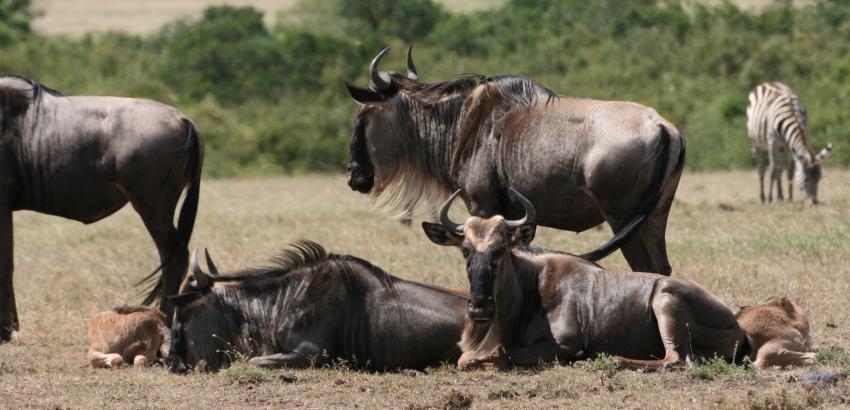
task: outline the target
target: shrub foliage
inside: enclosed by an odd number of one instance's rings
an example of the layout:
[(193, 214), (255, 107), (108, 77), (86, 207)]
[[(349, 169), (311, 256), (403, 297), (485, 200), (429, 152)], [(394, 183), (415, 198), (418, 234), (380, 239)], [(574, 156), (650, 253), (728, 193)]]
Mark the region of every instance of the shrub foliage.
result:
[(429, 0), (310, 0), (280, 14), (275, 25), (266, 26), (259, 10), (221, 5), (207, 9), (199, 19), (175, 21), (148, 37), (113, 33), (72, 38), (30, 35), (28, 0), (0, 0), (0, 72), (30, 76), (67, 93), (146, 97), (176, 105), (198, 120), (208, 142), (207, 172), (213, 175), (235, 175), (343, 169), (356, 104), (346, 95), (343, 80), (366, 85), (369, 60), (386, 44), (395, 46), (381, 68), (401, 71), (404, 67), (404, 48), (409, 41), (416, 41), (416, 59), (423, 81), (451, 80), (459, 73), (525, 74), (561, 94), (604, 99), (633, 100), (656, 108), (663, 116), (683, 126), (689, 144), (688, 165), (691, 169), (751, 167), (750, 149), (745, 130), (746, 95), (757, 83), (784, 80), (798, 92), (810, 115), (810, 139), (816, 149), (831, 141), (835, 148), (830, 164), (850, 165), (850, 42), (835, 40), (850, 37), (850, 1), (827, 1), (799, 8), (781, 4), (753, 15), (727, 3), (714, 7), (655, 1), (508, 0), (501, 8), (462, 14), (451, 14)]

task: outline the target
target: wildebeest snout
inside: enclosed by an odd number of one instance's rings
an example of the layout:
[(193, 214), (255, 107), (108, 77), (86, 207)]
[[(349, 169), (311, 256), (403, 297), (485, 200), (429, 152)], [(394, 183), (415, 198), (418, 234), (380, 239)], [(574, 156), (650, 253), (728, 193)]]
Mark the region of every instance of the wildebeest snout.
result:
[(474, 321), (489, 321), (492, 317), (495, 311), (495, 302), (492, 296), (487, 297), (481, 296), (473, 296), (468, 303), (468, 314), (470, 319)]
[(374, 176), (372, 172), (365, 169), (356, 162), (349, 162), (346, 168), (347, 178), (348, 178), (347, 182), (351, 189), (362, 193), (366, 193), (370, 192), (374, 184)]

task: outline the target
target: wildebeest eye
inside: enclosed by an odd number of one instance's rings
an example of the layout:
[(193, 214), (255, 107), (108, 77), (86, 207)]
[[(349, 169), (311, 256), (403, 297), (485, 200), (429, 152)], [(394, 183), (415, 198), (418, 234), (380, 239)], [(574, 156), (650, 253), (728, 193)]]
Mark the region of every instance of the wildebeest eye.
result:
[(462, 254), (465, 258), (469, 256), (471, 252), (471, 250), (467, 247), (462, 247), (461, 250), (462, 250)]

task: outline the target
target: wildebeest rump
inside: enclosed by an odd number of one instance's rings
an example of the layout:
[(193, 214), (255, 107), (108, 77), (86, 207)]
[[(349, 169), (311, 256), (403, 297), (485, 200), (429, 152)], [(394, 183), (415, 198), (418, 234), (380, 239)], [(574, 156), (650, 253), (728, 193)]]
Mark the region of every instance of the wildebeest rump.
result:
[(580, 232), (607, 221), (616, 235), (599, 249), (581, 256), (591, 260), (598, 260), (620, 247), (632, 269), (667, 274), (671, 271), (666, 252), (665, 235), (667, 218), (684, 163), (685, 141), (677, 128), (652, 109), (635, 103), (560, 97), (531, 80), (520, 76), (472, 77), (430, 84), (420, 82), (408, 50), (408, 75), (378, 71), (377, 66), (386, 49), (372, 61), (370, 90), (347, 85), (351, 96), (360, 103), (350, 147), (348, 183), (352, 189), (373, 195), (379, 204), (403, 210), (413, 209), (421, 199), (437, 204), (458, 187), (471, 214), (485, 218), (498, 214), (517, 218), (522, 208), (508, 196), (508, 186), (513, 186), (537, 204), (539, 225)]
[(593, 263), (572, 255), (536, 249), (529, 246), (535, 235), (534, 208), (528, 200), (512, 190), (528, 212), (522, 220), (506, 220), (500, 215), (487, 219), (472, 216), (463, 224), (452, 223), (446, 214), (457, 193), (452, 195), (441, 210), (441, 224), (422, 223), (426, 233), (434, 243), (460, 247), (466, 260), (470, 286), (468, 318), (460, 344), (464, 352), (458, 363), (461, 369), (494, 359), (501, 367), (537, 365), (542, 362), (566, 362), (587, 358), (599, 353), (616, 354), (615, 360), (619, 365), (650, 369), (663, 368), (696, 355), (709, 356), (717, 355), (729, 360), (740, 360), (747, 353), (748, 341), (730, 309), (714, 295), (692, 282), (650, 273), (620, 273), (608, 271)]
[(418, 369), (456, 360), (460, 354), (458, 346), (467, 299), (460, 294), (436, 287), (397, 278), (364, 260), (352, 256), (328, 254), (316, 243), (304, 241), (295, 244), (276, 259), (277, 266), (220, 276), (208, 256), (211, 274), (201, 271), (193, 254), (192, 271), (174, 301), (178, 306), (169, 357), (172, 371), (182, 371), (190, 367), (212, 371), (228, 365), (236, 355), (258, 356), (249, 360), (256, 365), (270, 367), (296, 367), (321, 366), (339, 358), (355, 368), (379, 371), (406, 368)]
[[(162, 272), (145, 301), (149, 304), (162, 295), (175, 294), (188, 265), (188, 243), (192, 232), (199, 199), (201, 170), (203, 159), (203, 141), (194, 123), (175, 108), (149, 100), (112, 97), (64, 96), (32, 80), (12, 76), (0, 77), (0, 217), (0, 342), (10, 341), (12, 331), (19, 327), (12, 282), (13, 258), (12, 211), (30, 210), (72, 219), (88, 224), (112, 214), (129, 202), (140, 216), (157, 247)], [(173, 222), (174, 213), (184, 186), (187, 191), (176, 228)], [(170, 319), (170, 306), (163, 297), (160, 303), (163, 311)]]

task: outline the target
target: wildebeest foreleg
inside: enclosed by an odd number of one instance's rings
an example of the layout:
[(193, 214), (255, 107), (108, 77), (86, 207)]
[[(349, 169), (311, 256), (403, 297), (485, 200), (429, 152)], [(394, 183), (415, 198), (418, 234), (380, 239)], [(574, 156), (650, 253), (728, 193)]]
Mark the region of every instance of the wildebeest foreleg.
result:
[(307, 368), (313, 366), (313, 361), (308, 357), (295, 352), (289, 352), (251, 358), (248, 362), (259, 367), (270, 368), (279, 368), (283, 367), (294, 368)]
[(657, 360), (647, 360), (631, 359), (618, 356), (614, 358), (616, 364), (621, 367), (638, 368), (649, 370), (656, 370), (665, 368), (677, 363), (683, 358), (688, 359), (691, 351), (690, 346), (689, 318), (684, 316), (689, 316), (688, 307), (684, 306), (684, 301), (677, 295), (660, 290), (652, 300), (652, 308), (656, 317), (661, 338), (665, 351), (665, 357)]
[(12, 225), (12, 213), (10, 209), (0, 210), (0, 344), (11, 341), (12, 332), (19, 329), (13, 285), (13, 248)]
[(803, 344), (784, 340), (773, 340), (759, 347), (757, 355), (753, 364), (756, 368), (762, 368), (770, 366), (778, 366), (782, 367), (812, 365), (815, 361), (815, 353), (804, 351), (807, 350)]
[(89, 350), (88, 358), (92, 368), (121, 368), (125, 363), (121, 355), (114, 353), (107, 354), (97, 351)]

